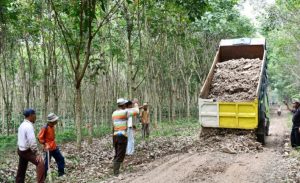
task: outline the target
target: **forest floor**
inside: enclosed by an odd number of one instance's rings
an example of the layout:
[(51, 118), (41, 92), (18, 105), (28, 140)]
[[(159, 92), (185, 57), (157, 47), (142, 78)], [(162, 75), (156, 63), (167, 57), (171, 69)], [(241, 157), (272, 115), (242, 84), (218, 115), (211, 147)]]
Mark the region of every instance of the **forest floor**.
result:
[[(199, 138), (199, 126), (196, 122), (186, 123), (179, 121), (175, 123), (162, 126), (157, 130), (153, 130), (151, 134), (151, 138), (145, 141), (140, 138), (139, 132), (137, 133), (136, 144), (136, 155), (126, 158), (119, 177), (112, 177), (112, 166), (113, 150), (111, 146), (111, 138), (109, 135), (99, 139), (94, 139), (93, 144), (89, 146), (84, 140), (82, 151), (78, 152), (74, 142), (67, 143), (62, 145), (61, 149), (66, 159), (66, 171), (67, 175), (61, 178), (56, 178), (56, 172), (52, 171), (53, 181), (58, 183), (67, 182), (159, 182), (249, 182), (299, 182), (300, 178), (300, 160), (300, 154), (297, 150), (293, 150), (288, 146), (289, 138), (289, 134), (288, 121), (291, 119), (285, 110), (281, 116), (272, 115), (270, 130), (270, 136), (267, 137), (267, 143), (263, 147), (252, 141), (252, 135), (241, 133), (233, 135), (223, 134), (219, 134), (212, 138)], [(17, 166), (17, 155), (14, 153), (10, 153), (5, 161), (0, 164), (0, 182), (14, 182)], [(34, 166), (29, 165), (29, 171), (27, 171), (27, 182), (34, 182)], [(52, 169), (56, 169), (54, 162), (52, 160)]]

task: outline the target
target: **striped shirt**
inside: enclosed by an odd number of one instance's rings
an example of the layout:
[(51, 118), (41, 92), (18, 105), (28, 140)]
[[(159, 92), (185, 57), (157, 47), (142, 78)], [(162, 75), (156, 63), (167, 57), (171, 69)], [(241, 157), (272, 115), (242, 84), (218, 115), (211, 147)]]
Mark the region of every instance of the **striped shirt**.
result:
[(132, 108), (130, 109), (119, 109), (113, 112), (112, 117), (113, 122), (114, 134), (112, 135), (122, 135), (127, 136), (127, 123), (129, 118), (135, 116), (139, 113), (139, 109), (137, 108)]

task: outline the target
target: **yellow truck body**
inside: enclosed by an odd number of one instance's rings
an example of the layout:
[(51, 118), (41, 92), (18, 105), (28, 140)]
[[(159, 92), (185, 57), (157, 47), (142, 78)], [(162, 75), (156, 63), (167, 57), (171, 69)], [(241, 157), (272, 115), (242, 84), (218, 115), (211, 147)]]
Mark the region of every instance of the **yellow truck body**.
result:
[(220, 102), (219, 105), (219, 127), (222, 128), (228, 128), (247, 129), (253, 129), (257, 128), (258, 124), (258, 104), (256, 99), (254, 102)]

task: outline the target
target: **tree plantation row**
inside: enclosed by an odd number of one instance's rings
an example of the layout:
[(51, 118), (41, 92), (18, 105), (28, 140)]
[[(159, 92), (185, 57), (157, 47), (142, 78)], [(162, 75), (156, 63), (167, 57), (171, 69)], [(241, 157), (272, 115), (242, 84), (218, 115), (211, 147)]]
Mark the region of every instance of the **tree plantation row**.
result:
[(22, 117), (22, 111), (27, 107), (36, 108), (38, 115), (38, 124), (43, 124), (49, 111), (62, 116), (61, 124), (58, 128), (62, 130), (67, 126), (73, 126), (77, 133), (77, 144), (80, 149), (82, 137), (81, 128), (89, 128), (89, 138), (92, 138), (93, 127), (111, 123), (111, 114), (116, 107), (115, 102), (117, 98), (123, 97), (129, 99), (137, 98), (142, 102), (148, 102), (151, 115), (151, 123), (157, 124), (164, 119), (171, 120), (182, 118), (197, 118), (197, 101), (200, 88), (209, 70), (218, 44), (221, 38), (247, 37), (254, 34), (254, 29), (249, 19), (241, 16), (237, 8), (237, 1), (210, 0), (206, 1), (190, 0), (132, 0), (98, 1), (94, 0), (76, 1), (45, 0), (41, 1), (14, 0), (1, 0), (0, 5), (0, 72), (1, 76), (0, 105), (2, 114), (0, 132), (4, 135), (15, 134)]

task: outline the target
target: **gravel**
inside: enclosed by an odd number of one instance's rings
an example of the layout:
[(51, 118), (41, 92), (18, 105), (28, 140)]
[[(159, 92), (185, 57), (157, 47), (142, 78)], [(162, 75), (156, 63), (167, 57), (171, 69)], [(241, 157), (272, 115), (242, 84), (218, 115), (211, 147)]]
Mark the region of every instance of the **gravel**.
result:
[(256, 97), (256, 90), (258, 85), (259, 79), (260, 70), (262, 62), (260, 59), (248, 59), (240, 58), (242, 59), (237, 59), (225, 61), (226, 62), (217, 63), (208, 98), (216, 99), (219, 101), (224, 101), (228, 102), (237, 101), (253, 101)]

